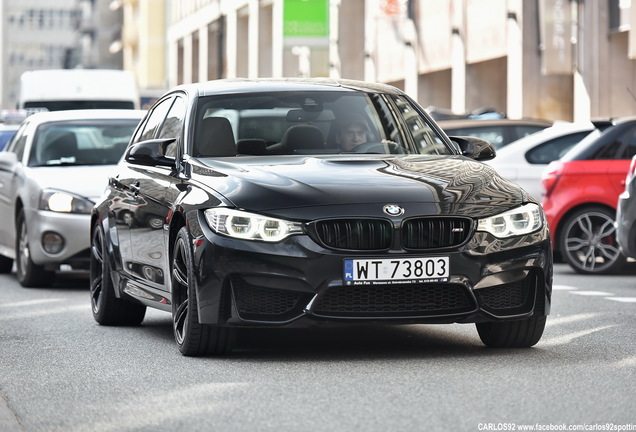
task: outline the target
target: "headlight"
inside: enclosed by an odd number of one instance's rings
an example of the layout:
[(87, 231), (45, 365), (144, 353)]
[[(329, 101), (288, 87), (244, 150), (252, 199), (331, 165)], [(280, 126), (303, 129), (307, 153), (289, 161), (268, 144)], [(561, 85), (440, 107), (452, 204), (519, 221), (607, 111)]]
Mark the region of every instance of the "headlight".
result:
[(235, 238), (250, 240), (259, 240), (271, 242), (278, 242), (291, 235), (304, 233), (300, 223), (287, 221), (263, 216), (242, 211), (224, 208), (214, 208), (205, 211), (205, 216), (208, 223), (212, 230), (219, 234)]
[(487, 232), (499, 238), (503, 238), (527, 234), (535, 231), (543, 226), (543, 221), (542, 212), (539, 205), (531, 203), (515, 209), (487, 218), (478, 220), (478, 230)]
[(94, 205), (94, 203), (84, 198), (73, 195), (65, 192), (50, 190), (46, 190), (41, 193), (39, 208), (41, 209), (56, 212), (90, 214), (91, 210)]

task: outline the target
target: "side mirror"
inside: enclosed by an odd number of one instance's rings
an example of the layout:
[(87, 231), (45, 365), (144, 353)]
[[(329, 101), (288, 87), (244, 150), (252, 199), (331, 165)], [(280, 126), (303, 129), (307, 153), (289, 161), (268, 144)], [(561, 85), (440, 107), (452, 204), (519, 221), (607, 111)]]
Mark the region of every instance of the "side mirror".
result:
[(165, 139), (153, 139), (139, 142), (129, 147), (124, 156), (125, 160), (131, 164), (149, 166), (166, 166), (170, 167), (175, 166), (175, 162), (174, 158), (165, 157), (167, 146), (175, 142), (177, 138), (167, 138)]
[(0, 152), (0, 171), (12, 171), (17, 163), (18, 161), (16, 154), (12, 152), (2, 151), (4, 152)]
[(496, 155), (496, 151), (493, 145), (488, 141), (477, 137), (459, 136), (455, 136), (453, 137), (449, 137), (452, 141), (456, 143), (464, 156), (471, 158), (478, 161), (484, 161), (493, 159)]

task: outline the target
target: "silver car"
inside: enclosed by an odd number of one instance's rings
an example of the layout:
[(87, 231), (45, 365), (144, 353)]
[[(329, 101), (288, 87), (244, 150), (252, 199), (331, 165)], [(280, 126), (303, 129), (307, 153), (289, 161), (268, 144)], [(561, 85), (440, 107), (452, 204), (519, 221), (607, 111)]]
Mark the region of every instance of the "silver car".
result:
[(146, 111), (137, 110), (76, 110), (38, 113), (27, 118), (0, 155), (0, 273), (10, 273), (15, 259), (17, 277), (22, 286), (29, 287), (50, 285), (54, 278), (54, 273), (64, 263), (75, 269), (88, 269), (90, 240), (90, 211), (105, 189), (109, 174), (122, 155), (135, 128)]

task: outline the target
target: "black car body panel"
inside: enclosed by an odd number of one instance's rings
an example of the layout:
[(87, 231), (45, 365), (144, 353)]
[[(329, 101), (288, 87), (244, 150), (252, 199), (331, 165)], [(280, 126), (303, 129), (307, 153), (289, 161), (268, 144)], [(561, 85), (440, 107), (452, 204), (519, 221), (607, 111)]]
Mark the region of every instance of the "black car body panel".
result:
[[(104, 229), (110, 273), (116, 297), (172, 312), (176, 323), (184, 287), (195, 287), (197, 324), (216, 327), (251, 326), (299, 326), (378, 322), (397, 323), (506, 322), (546, 316), (550, 310), (553, 259), (547, 225), (537, 202), (516, 185), (500, 177), (491, 167), (460, 154), (467, 151), (470, 156), (494, 154), (491, 145), (475, 139), (454, 145), (425, 112), (396, 88), (354, 82), (352, 81), (225, 81), (183, 86), (159, 100), (139, 126), (102, 199), (93, 210), (93, 230)], [(370, 142), (362, 153), (340, 151), (329, 141), (338, 118), (336, 103), (343, 94), (350, 105), (364, 106), (372, 124), (377, 125), (376, 144)], [(494, 236), (500, 220), (491, 227), (483, 222), (527, 207), (537, 227), (511, 235)], [(321, 131), (326, 141), (317, 148), (285, 146), (288, 123), (296, 121)], [(226, 118), (232, 123), (233, 137), (216, 130), (214, 146), (205, 148), (201, 118), (214, 115)], [(185, 229), (192, 243), (192, 278), (181, 284), (176, 277)], [(230, 153), (218, 143), (226, 138), (238, 147), (243, 139), (259, 154)], [(262, 136), (253, 137), (256, 123), (263, 131)], [(181, 100), (174, 116), (174, 100)], [(379, 274), (392, 269), (391, 278)], [(526, 224), (527, 211), (518, 223)], [(269, 106), (279, 102), (286, 108)]]
[[(298, 157), (283, 156), (265, 160), (261, 157), (248, 157), (229, 162), (218, 162), (208, 158), (200, 160), (209, 170), (198, 167), (193, 168), (193, 179), (209, 186), (229, 200), (234, 206), (255, 211), (261, 211), (312, 206), (319, 202), (321, 206), (366, 203), (373, 200), (390, 202), (435, 203), (442, 207), (444, 212), (462, 211), (463, 206), (472, 205), (485, 208), (484, 217), (503, 209), (529, 201), (529, 197), (511, 183), (495, 175), (490, 167), (456, 156), (450, 158), (417, 156), (400, 157), (386, 156), (381, 157), (364, 155), (355, 157)], [(476, 217), (475, 209), (466, 210)], [(470, 179), (470, 188), (466, 184), (466, 179)]]

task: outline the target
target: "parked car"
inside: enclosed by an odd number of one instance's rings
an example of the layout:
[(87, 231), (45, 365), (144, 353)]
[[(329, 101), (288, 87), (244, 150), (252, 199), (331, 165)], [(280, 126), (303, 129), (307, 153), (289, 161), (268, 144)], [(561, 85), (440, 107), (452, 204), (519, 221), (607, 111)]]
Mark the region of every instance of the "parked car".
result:
[[(400, 90), (390, 86), (343, 80), (310, 79), (306, 80), (223, 80), (177, 87), (158, 100), (140, 124), (92, 214), (91, 300), (94, 319), (102, 325), (137, 325), (143, 320), (147, 306), (171, 312), (176, 345), (184, 356), (229, 353), (238, 327), (300, 327), (312, 325), (353, 325), (363, 323), (475, 323), (480, 337), (487, 346), (528, 347), (539, 342), (550, 307), (552, 271), (551, 245), (541, 205), (513, 183), (500, 177), (492, 168), (479, 162), (494, 157), (493, 145), (477, 138), (449, 140), (425, 111)], [(126, 199), (134, 208), (136, 200), (163, 218), (163, 229), (117, 221), (116, 211)], [(338, 147), (354, 138), (360, 142), (348, 152)]]
[(576, 145), (559, 160), (549, 164), (543, 176), (542, 183), (544, 188), (543, 205), (549, 224), (555, 250), (575, 271), (586, 274), (612, 273), (620, 269), (627, 259), (620, 253), (617, 242), (615, 227), (616, 207), (619, 195), (625, 188), (625, 176), (628, 171), (631, 159), (636, 153), (636, 118), (614, 120), (612, 126), (602, 131), (596, 130)]
[(498, 150), (496, 158), (487, 163), (497, 170), (504, 177), (517, 183), (537, 199), (541, 199), (543, 188), (541, 183), (543, 172), (550, 162), (557, 160), (567, 152), (573, 146), (598, 127), (602, 130), (610, 125), (610, 122), (597, 121), (599, 122), (583, 122), (579, 123), (557, 122), (552, 126), (515, 141)]
[(544, 129), (552, 125), (551, 121), (536, 119), (526, 119), (516, 120), (504, 118), (506, 119), (473, 119), (443, 120), (437, 121), (441, 128), (450, 136), (470, 136), (482, 138), (488, 141), (498, 150), (510, 143), (521, 138)]
[(19, 127), (19, 124), (0, 124), (0, 151), (3, 149), (15, 134)]
[(90, 240), (89, 234), (91, 209), (105, 188), (109, 173), (122, 155), (134, 130), (145, 112), (134, 110), (78, 110), (74, 111), (44, 112), (32, 115), (25, 120), (12, 141), (0, 154), (0, 273), (10, 273), (15, 259), (17, 280), (26, 287), (51, 285), (55, 271), (64, 263), (76, 269), (88, 269)]
[(634, 156), (631, 161), (625, 180), (625, 189), (619, 196), (617, 207), (616, 225), (617, 231), (616, 237), (622, 254), (628, 257), (636, 258), (636, 156)]

